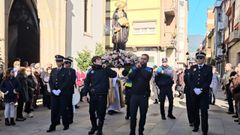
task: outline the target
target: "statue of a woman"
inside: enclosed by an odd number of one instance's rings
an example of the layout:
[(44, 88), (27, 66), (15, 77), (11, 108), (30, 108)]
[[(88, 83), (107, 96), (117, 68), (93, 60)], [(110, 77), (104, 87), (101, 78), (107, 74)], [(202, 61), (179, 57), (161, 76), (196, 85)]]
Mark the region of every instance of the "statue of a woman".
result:
[(117, 7), (113, 15), (113, 19), (112, 23), (113, 31), (112, 43), (114, 44), (114, 52), (115, 50), (117, 51), (122, 50), (126, 50), (126, 42), (128, 41), (129, 29), (129, 23), (128, 21), (126, 12), (124, 10), (125, 5), (126, 7), (126, 3), (122, 2), (118, 2), (117, 1), (116, 6)]

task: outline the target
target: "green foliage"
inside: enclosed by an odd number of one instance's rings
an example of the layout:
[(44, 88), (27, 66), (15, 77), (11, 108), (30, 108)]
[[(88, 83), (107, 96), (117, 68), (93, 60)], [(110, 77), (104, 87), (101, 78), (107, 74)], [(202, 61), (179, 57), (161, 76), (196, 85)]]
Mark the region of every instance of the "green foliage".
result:
[(105, 54), (105, 50), (104, 46), (100, 43), (97, 43), (95, 51), (95, 55), (98, 56), (103, 56)]
[(88, 50), (83, 50), (80, 52), (78, 52), (78, 57), (76, 58), (75, 59), (77, 63), (78, 68), (82, 71), (86, 71), (89, 67), (91, 64), (91, 52)]

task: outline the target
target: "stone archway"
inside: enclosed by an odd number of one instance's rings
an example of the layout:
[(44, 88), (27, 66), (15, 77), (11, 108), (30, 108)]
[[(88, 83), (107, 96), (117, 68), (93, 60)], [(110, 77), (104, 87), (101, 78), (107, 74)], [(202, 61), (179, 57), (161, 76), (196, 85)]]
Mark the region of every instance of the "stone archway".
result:
[(40, 61), (40, 42), (39, 23), (36, 9), (32, 0), (14, 0), (9, 13), (8, 26), (8, 43), (7, 47), (8, 53), (8, 66), (12, 66), (13, 61), (17, 58), (20, 58), (22, 62), (23, 61), (27, 61), (30, 63), (35, 63)]

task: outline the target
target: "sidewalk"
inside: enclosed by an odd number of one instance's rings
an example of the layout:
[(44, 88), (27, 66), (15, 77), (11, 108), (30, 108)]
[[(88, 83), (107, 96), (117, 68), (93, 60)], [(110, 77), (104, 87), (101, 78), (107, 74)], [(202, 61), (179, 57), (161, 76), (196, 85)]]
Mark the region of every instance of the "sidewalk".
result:
[[(201, 130), (197, 133), (193, 133), (191, 127), (189, 127), (186, 114), (185, 104), (185, 100), (180, 100), (179, 98), (175, 98), (174, 103), (174, 114), (177, 118), (176, 120), (172, 120), (168, 119), (164, 121), (161, 118), (159, 114), (159, 104), (151, 104), (149, 108), (145, 130), (145, 135), (201, 135)], [(3, 135), (47, 135), (46, 130), (48, 129), (50, 122), (50, 111), (41, 107), (34, 112), (34, 118), (28, 119), (24, 122), (17, 122), (17, 125), (14, 127), (8, 127), (4, 126), (3, 117), (0, 123), (0, 134)], [(209, 135), (240, 135), (240, 125), (233, 122), (232, 115), (225, 114), (227, 106), (226, 102), (219, 98), (216, 102), (216, 106), (210, 106), (209, 115)], [(56, 135), (87, 135), (88, 130), (90, 129), (90, 125), (88, 111), (88, 105), (85, 103), (81, 103), (81, 108), (77, 110), (75, 115), (74, 124), (71, 125), (69, 131), (62, 131), (63, 126), (58, 126), (56, 132), (49, 134)], [(129, 122), (124, 119), (124, 115), (125, 108), (121, 113), (111, 116), (107, 115), (104, 127), (104, 135), (129, 135)], [(224, 97), (220, 92), (217, 97)], [(2, 111), (1, 114), (2, 117)]]

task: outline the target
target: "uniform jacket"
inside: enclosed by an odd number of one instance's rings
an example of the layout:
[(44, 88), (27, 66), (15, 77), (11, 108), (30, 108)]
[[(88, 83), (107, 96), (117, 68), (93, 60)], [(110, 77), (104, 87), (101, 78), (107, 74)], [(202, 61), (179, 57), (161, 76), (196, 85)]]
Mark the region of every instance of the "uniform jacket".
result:
[(90, 95), (93, 93), (91, 93), (93, 90), (95, 94), (103, 94), (107, 95), (108, 94), (109, 86), (109, 78), (113, 78), (117, 76), (117, 73), (109, 68), (102, 68), (102, 66), (94, 65), (93, 65), (91, 69), (88, 72), (86, 78), (84, 82), (83, 95), (86, 96), (90, 91)]
[(160, 88), (158, 89), (165, 88), (171, 88), (174, 83), (173, 78), (173, 69), (170, 67), (169, 66), (167, 67), (160, 66), (157, 71), (157, 75), (155, 77), (155, 81), (157, 85)]
[(19, 87), (19, 86), (18, 82), (16, 78), (10, 78), (12, 79), (3, 80), (1, 83), (0, 88), (3, 93), (7, 92), (8, 90), (8, 94), (4, 96), (4, 102), (7, 103), (16, 102), (17, 98), (17, 94), (14, 93), (14, 89), (15, 89), (17, 93), (17, 91)]
[(140, 67), (142, 68), (136, 68), (135, 66), (133, 67), (132, 67), (131, 71), (128, 76), (129, 78), (132, 82), (131, 94), (136, 95), (145, 95), (150, 96), (150, 82), (153, 72), (152, 68), (145, 66)]
[[(58, 69), (57, 68), (53, 68), (50, 74), (49, 84), (52, 92), (52, 90), (56, 90), (60, 89), (61, 91), (60, 95), (68, 93), (67, 92), (67, 91), (69, 80), (69, 76), (68, 72), (69, 73), (67, 69), (62, 67), (58, 72)], [(53, 92), (52, 95), (54, 95)]]
[(198, 66), (199, 65), (193, 65), (190, 69), (190, 90), (192, 90), (192, 92), (194, 88), (202, 88), (203, 90), (202, 94), (209, 94), (209, 90), (212, 79), (213, 74), (212, 71), (212, 67), (204, 64), (204, 65), (200, 70)]
[(190, 82), (191, 84), (190, 75), (190, 69), (185, 69), (184, 74), (184, 81), (185, 85), (184, 89), (184, 93), (189, 94), (190, 92), (194, 92), (190, 89)]
[(68, 85), (69, 88), (68, 89), (72, 95), (74, 92), (74, 87), (76, 80), (76, 71), (72, 68), (68, 68), (70, 69), (66, 69), (68, 70), (68, 74), (70, 79), (69, 80), (69, 87)]

